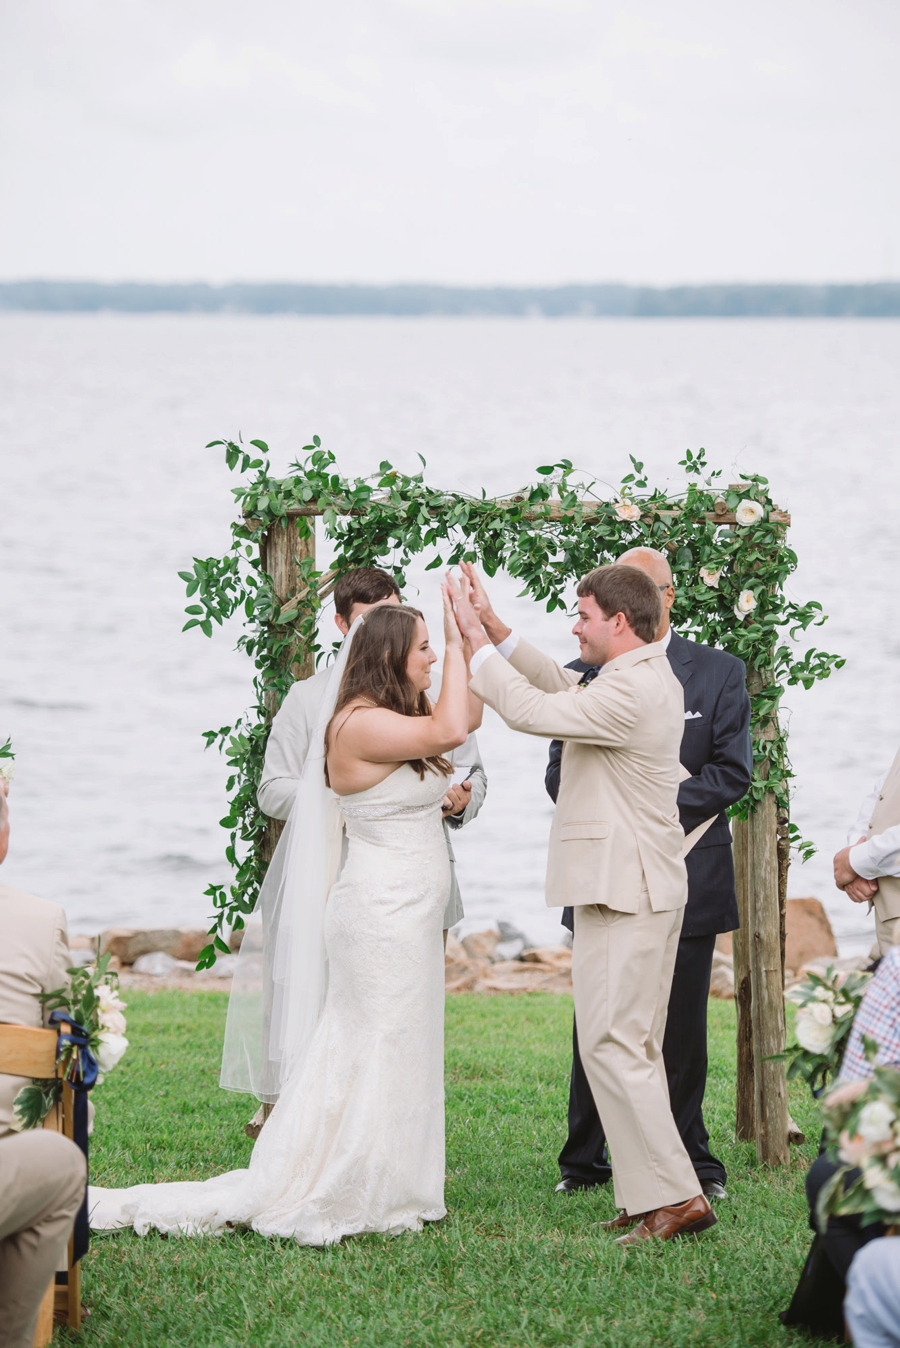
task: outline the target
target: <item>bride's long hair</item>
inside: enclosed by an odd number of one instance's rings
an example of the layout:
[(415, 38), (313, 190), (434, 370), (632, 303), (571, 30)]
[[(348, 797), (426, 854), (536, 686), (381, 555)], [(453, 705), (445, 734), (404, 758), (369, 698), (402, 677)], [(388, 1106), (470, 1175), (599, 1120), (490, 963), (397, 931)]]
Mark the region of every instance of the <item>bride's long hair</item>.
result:
[[(417, 690), (407, 673), (407, 662), (418, 633), (417, 621), (424, 616), (419, 610), (405, 605), (383, 604), (374, 607), (365, 614), (355, 635), (341, 682), (334, 711), (325, 734), (325, 777), (329, 784), (327, 761), (334, 721), (344, 708), (355, 699), (362, 699), (371, 706), (384, 708), (406, 716), (428, 716), (432, 714), (432, 705), (425, 692)], [(445, 775), (453, 773), (452, 764), (440, 754), (424, 759), (406, 760), (422, 780), (426, 770)]]

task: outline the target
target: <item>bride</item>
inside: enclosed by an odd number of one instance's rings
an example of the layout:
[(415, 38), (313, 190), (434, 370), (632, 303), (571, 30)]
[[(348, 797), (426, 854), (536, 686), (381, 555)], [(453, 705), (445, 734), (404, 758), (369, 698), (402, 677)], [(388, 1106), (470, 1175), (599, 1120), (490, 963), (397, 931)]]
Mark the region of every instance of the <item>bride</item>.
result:
[[(421, 613), (407, 606), (379, 605), (357, 620), (340, 654), (295, 805), (260, 896), (267, 977), (252, 972), (234, 980), (221, 1082), (278, 1100), (252, 1151), (249, 1167), (200, 1182), (144, 1184), (121, 1190), (90, 1189), (91, 1226), (194, 1234), (237, 1225), (311, 1245), (327, 1245), (353, 1233), (413, 1231), (444, 1216), (443, 973), (442, 918), (450, 884), (449, 861), (440, 820), (450, 765), (442, 755), (463, 742), (481, 720), (482, 704), (468, 694), (466, 661), (447, 583), (443, 586), (445, 652), (441, 693), (434, 706), (427, 697), (435, 657)], [(345, 863), (336, 882), (342, 816), (348, 843)]]

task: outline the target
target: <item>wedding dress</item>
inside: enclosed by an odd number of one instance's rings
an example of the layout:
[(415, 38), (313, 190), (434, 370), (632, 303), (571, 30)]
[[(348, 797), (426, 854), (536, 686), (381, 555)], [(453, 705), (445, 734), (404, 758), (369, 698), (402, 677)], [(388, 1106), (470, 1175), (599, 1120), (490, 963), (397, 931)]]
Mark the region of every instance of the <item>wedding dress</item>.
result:
[(265, 1236), (291, 1237), (301, 1244), (324, 1245), (358, 1233), (420, 1230), (424, 1221), (443, 1218), (444, 1146), (443, 1034), (444, 993), (442, 919), (450, 884), (449, 858), (440, 820), (446, 778), (427, 770), (423, 780), (405, 763), (375, 787), (339, 799), (348, 839), (346, 863), (327, 896), (322, 927), (327, 965), (327, 992), (307, 1047), (291, 1060), (280, 1096), (253, 1149), (248, 1169), (229, 1172), (203, 1182), (144, 1184), (121, 1190), (90, 1189), (91, 1226), (105, 1229), (131, 1225), (139, 1235), (151, 1228), (188, 1234), (217, 1231), (228, 1225), (247, 1225)]

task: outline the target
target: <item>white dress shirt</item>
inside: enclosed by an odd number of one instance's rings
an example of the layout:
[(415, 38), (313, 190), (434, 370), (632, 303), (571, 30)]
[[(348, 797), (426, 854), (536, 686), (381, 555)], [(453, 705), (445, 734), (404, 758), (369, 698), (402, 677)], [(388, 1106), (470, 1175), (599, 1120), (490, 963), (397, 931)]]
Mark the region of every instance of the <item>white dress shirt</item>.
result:
[(900, 824), (892, 826), (862, 843), (856, 844), (856, 840), (867, 832), (872, 815), (888, 773), (884, 772), (876, 781), (871, 791), (862, 802), (856, 821), (848, 831), (847, 842), (850, 846), (849, 864), (858, 875), (868, 879), (876, 879), (880, 876), (900, 877)]

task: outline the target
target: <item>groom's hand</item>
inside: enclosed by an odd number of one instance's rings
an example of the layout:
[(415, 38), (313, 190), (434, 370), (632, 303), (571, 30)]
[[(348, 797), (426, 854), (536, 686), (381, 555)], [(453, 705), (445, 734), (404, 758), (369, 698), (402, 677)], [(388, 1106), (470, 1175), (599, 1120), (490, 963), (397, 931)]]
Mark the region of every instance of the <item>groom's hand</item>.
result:
[(447, 587), (453, 595), (454, 613), (459, 630), (472, 652), (488, 644), (479, 616), (472, 605), (470, 593), (471, 588), (467, 576), (461, 575), (455, 583), (448, 573)]
[(470, 588), (470, 598), (472, 606), (478, 615), (482, 625), (490, 640), (494, 645), (498, 645), (510, 635), (512, 629), (500, 620), (494, 611), (482, 581), (473, 564), (462, 561), (460, 569)]

